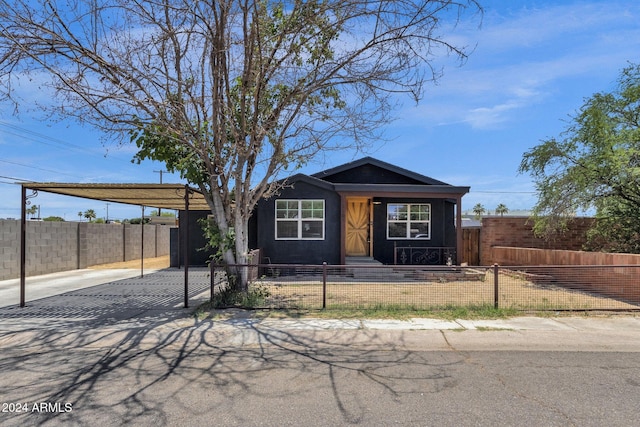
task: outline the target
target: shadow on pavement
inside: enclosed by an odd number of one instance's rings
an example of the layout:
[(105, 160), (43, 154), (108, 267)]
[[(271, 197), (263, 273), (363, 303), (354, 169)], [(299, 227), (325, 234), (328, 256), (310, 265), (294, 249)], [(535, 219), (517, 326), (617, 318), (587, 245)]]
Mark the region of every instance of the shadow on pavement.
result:
[[(445, 359), (403, 349), (402, 335), (383, 348), (367, 346), (378, 339), (382, 331), (362, 330), (350, 337), (340, 330), (288, 331), (263, 325), (259, 320), (248, 318), (199, 321), (181, 306), (183, 296), (177, 271), (161, 271), (141, 279), (127, 279), (36, 301), (25, 308), (0, 308), (0, 388), (3, 402), (23, 403), (26, 410), (0, 414), (1, 425), (125, 425), (212, 425), (256, 425), (268, 420), (271, 425), (286, 425), (295, 420), (304, 424), (322, 420), (321, 424), (372, 423), (371, 402), (383, 396), (392, 406), (404, 396), (419, 393), (436, 393), (454, 385), (449, 369), (464, 362), (462, 355), (452, 353)], [(198, 293), (207, 298), (208, 278), (205, 271), (194, 275), (189, 289), (194, 302)], [(401, 415), (410, 423), (412, 414)]]
[[(176, 269), (165, 269), (139, 277), (120, 280), (64, 293), (28, 302), (26, 307), (22, 308), (16, 305), (0, 308), (0, 331), (9, 329), (17, 331), (34, 328), (83, 327), (98, 327), (126, 321), (152, 322), (188, 316), (191, 311), (184, 309), (184, 271)], [(208, 297), (209, 281), (208, 268), (191, 268), (189, 274), (189, 291), (190, 307), (194, 307)]]
[[(293, 419), (304, 425), (313, 424), (312, 419), (328, 425), (351, 423), (372, 425), (370, 406), (375, 399), (384, 399), (392, 404), (409, 395), (440, 392), (455, 385), (451, 370), (465, 361), (458, 353), (442, 358), (438, 354), (400, 350), (362, 349), (335, 338), (341, 331), (307, 331), (303, 336), (275, 330), (266, 330), (251, 321), (236, 322), (231, 331), (228, 322), (221, 324), (210, 320), (199, 323), (192, 319), (190, 326), (171, 329), (158, 335), (156, 329), (144, 327), (121, 330), (89, 330), (72, 333), (43, 331), (33, 334), (29, 339), (13, 343), (10, 351), (3, 351), (0, 357), (0, 388), (11, 401), (28, 403), (29, 413), (0, 416), (3, 425), (124, 425), (130, 423), (137, 425), (215, 425), (258, 425), (269, 419), (269, 425), (289, 425)], [(54, 403), (63, 409), (33, 413), (33, 405), (41, 402)], [(360, 331), (375, 340), (376, 331)]]

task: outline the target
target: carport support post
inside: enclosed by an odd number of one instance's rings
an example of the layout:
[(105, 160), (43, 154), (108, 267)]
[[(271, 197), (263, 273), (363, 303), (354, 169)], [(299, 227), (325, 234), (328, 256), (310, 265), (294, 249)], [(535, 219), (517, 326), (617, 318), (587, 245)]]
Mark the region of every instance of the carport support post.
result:
[[(185, 215), (184, 221), (181, 221), (180, 232), (181, 233), (184, 231), (184, 245), (183, 249), (184, 257), (184, 307), (187, 308), (189, 307), (188, 280), (189, 258), (189, 195), (190, 189), (188, 185), (185, 185), (185, 193), (184, 197), (185, 205)], [(182, 229), (184, 225), (184, 230)]]
[(456, 202), (456, 264), (460, 266), (463, 262), (464, 248), (463, 234), (462, 225), (462, 196), (458, 196)]
[(20, 249), (20, 307), (25, 307), (25, 282), (26, 270), (25, 266), (26, 262), (26, 189), (23, 184), (21, 187), (21, 212)]
[(142, 206), (141, 213), (141, 278), (144, 277), (144, 210), (145, 212), (144, 206)]

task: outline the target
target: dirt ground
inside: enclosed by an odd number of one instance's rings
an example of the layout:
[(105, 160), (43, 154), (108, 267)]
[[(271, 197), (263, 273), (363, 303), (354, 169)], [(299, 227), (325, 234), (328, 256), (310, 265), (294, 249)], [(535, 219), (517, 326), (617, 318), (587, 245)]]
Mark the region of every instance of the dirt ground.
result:
[[(364, 308), (388, 305), (408, 306), (418, 309), (424, 309), (454, 305), (469, 306), (493, 305), (495, 292), (492, 273), (488, 273), (484, 281), (458, 281), (444, 282), (432, 281), (395, 283), (357, 282), (327, 282), (326, 300), (328, 308), (345, 308), (349, 307)], [(498, 293), (499, 306), (504, 308), (544, 310), (570, 310), (617, 309), (628, 310), (637, 309), (638, 306), (604, 296), (565, 287), (553, 286), (540, 286), (526, 280), (501, 275)], [(273, 307), (321, 307), (323, 295), (322, 282), (305, 282), (289, 283), (282, 281), (265, 279), (257, 281), (268, 293), (267, 303)]]
[[(475, 305), (493, 305), (495, 294), (493, 274), (489, 271), (482, 280), (465, 280), (444, 282), (437, 280), (414, 281), (404, 282), (376, 280), (359, 281), (329, 280), (325, 296), (328, 308), (357, 308), (396, 305), (424, 309), (454, 305), (470, 306)], [(500, 274), (500, 284), (498, 292), (499, 306), (504, 308), (544, 310), (637, 310), (639, 306), (605, 296), (567, 287), (540, 285), (518, 276)], [(264, 277), (253, 282), (252, 287), (258, 286), (268, 294), (265, 305), (272, 308), (322, 308), (323, 293), (321, 278), (308, 277), (291, 280)], [(92, 266), (91, 269), (120, 269), (125, 268), (140, 269), (140, 259), (129, 261)], [(161, 269), (169, 267), (169, 256), (144, 259), (144, 269)]]
[[(110, 263), (106, 264), (96, 265), (88, 267), (90, 269), (140, 269), (141, 265), (141, 259), (122, 262)], [(143, 267), (146, 269), (161, 269), (170, 267), (170, 262), (169, 255), (160, 257), (152, 258), (145, 258), (143, 261)]]

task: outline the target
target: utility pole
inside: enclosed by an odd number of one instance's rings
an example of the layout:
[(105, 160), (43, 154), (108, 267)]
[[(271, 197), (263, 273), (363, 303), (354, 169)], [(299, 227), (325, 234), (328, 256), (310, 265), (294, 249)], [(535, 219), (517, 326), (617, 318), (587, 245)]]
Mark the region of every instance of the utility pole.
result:
[(159, 173), (160, 175), (160, 184), (164, 183), (163, 182), (163, 173), (165, 173), (168, 171), (164, 171), (162, 170), (156, 171), (154, 170), (155, 173)]
[[(158, 170), (154, 170), (155, 173), (159, 173), (160, 175), (160, 184), (164, 183), (163, 182), (163, 173), (167, 172), (168, 171)], [(158, 208), (158, 216), (161, 216), (161, 208)]]

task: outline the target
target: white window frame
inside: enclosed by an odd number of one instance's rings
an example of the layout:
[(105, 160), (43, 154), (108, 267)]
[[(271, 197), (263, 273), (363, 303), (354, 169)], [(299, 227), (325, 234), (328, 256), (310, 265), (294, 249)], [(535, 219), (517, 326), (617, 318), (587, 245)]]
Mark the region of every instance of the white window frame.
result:
[[(432, 211), (430, 203), (410, 203), (395, 202), (387, 204), (387, 217), (386, 234), (388, 240), (431, 240), (431, 215)], [(411, 219), (411, 206), (428, 206), (428, 219)], [(427, 224), (428, 228), (428, 237), (411, 237), (411, 224)], [(405, 237), (390, 237), (390, 224), (405, 224), (407, 233)], [(390, 206), (406, 206), (406, 213), (405, 211), (406, 218), (394, 219), (390, 218)]]
[[(325, 240), (325, 205), (326, 207), (325, 200), (321, 199), (277, 199), (274, 206), (275, 210), (275, 219), (274, 232), (275, 240)], [(278, 225), (282, 222), (296, 222), (297, 226), (297, 237), (278, 237)], [(322, 218), (303, 216), (303, 202), (320, 203), (322, 204)], [(305, 224), (310, 222), (316, 222), (321, 223), (321, 236), (317, 237), (303, 237), (303, 229)], [(280, 219), (278, 215), (279, 211), (278, 206), (280, 201), (289, 205), (284, 209), (291, 215)], [(292, 209), (291, 204), (293, 203), (297, 204), (297, 207)], [(312, 207), (312, 213), (317, 212), (317, 208)]]

